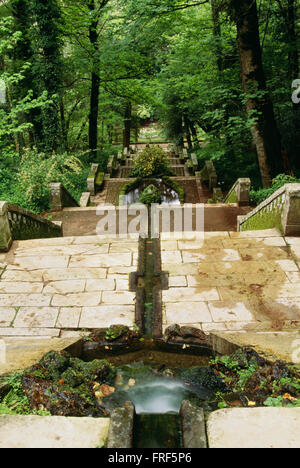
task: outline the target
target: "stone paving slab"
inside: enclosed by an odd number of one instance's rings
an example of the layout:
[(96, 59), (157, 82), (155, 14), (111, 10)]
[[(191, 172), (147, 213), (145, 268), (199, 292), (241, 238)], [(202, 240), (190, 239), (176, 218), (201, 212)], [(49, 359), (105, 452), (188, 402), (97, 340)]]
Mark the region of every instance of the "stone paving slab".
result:
[(129, 292), (129, 274), (137, 269), (138, 239), (105, 239), (99, 235), (81, 238), (76, 237), (21, 241), (15, 242), (8, 254), (2, 255), (3, 269), (0, 279), (0, 336), (59, 336), (62, 329), (99, 328), (106, 327), (112, 324), (121, 324), (133, 326), (135, 318), (135, 293)]
[(247, 329), (246, 331), (229, 331), (228, 326), (226, 331), (213, 332), (212, 337), (215, 351), (221, 354), (230, 354), (238, 347), (251, 346), (258, 354), (263, 355), (267, 360), (275, 362), (279, 359), (289, 363), (300, 365), (300, 331), (298, 330), (281, 331), (277, 332), (256, 330), (256, 331)]
[(300, 408), (236, 408), (234, 409), (226, 409), (217, 411), (211, 414), (208, 419), (207, 428), (209, 448), (300, 448)]
[(64, 417), (14, 416), (0, 415), (0, 448), (67, 448), (99, 448), (103, 446), (107, 440), (110, 422), (110, 419), (102, 418), (80, 418)]
[(233, 232), (223, 233), (205, 233), (204, 239), (169, 239), (165, 237), (161, 239), (162, 257), (162, 269), (169, 273), (169, 289), (162, 292), (163, 308), (163, 327), (176, 323), (180, 324), (188, 323), (208, 333), (212, 331), (232, 331), (247, 330), (252, 331), (291, 330), (300, 329), (300, 263), (293, 249), (297, 249), (300, 244), (299, 238), (283, 238), (277, 229), (262, 231)]
[[(0, 343), (1, 358), (0, 361), (0, 375), (5, 375), (5, 374), (25, 369), (37, 363), (44, 355), (50, 351), (61, 351), (76, 344), (81, 337), (81, 336), (58, 337), (59, 333), (59, 330), (51, 329), (38, 329), (38, 336), (33, 336), (34, 329), (22, 329), (15, 329), (13, 335), (9, 336), (7, 332), (7, 336), (2, 336)], [(57, 336), (50, 336), (54, 331)], [(10, 328), (7, 328), (6, 331), (14, 331)], [(26, 336), (27, 331), (31, 334)], [(40, 334), (44, 332), (44, 336)], [(1, 334), (3, 329), (0, 329)], [(19, 336), (17, 333), (20, 331)]]

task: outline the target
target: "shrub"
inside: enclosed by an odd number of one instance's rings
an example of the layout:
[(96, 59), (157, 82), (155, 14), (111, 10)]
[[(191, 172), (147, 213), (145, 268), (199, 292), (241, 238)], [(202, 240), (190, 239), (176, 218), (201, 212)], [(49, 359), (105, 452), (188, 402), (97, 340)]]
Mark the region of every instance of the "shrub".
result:
[(79, 158), (69, 154), (54, 154), (49, 157), (42, 153), (39, 153), (35, 150), (26, 150), (21, 158), (16, 155), (10, 155), (8, 159), (10, 162), (6, 168), (0, 165), (0, 199), (8, 201), (19, 205), (34, 212), (38, 213), (49, 208), (49, 189), (48, 184), (52, 182), (62, 182), (66, 188), (77, 200), (80, 196), (83, 188), (81, 185), (86, 182), (87, 174)]
[(290, 176), (285, 174), (280, 174), (272, 181), (272, 185), (270, 188), (262, 189), (256, 190), (258, 191), (252, 190), (250, 193), (250, 198), (251, 204), (255, 205), (259, 205), (261, 203), (269, 197), (279, 189), (286, 184), (291, 183), (300, 183), (300, 179), (295, 177)]
[(133, 176), (145, 178), (158, 177), (165, 175), (171, 175), (170, 165), (167, 154), (158, 146), (147, 146), (138, 156), (135, 163), (132, 174)]

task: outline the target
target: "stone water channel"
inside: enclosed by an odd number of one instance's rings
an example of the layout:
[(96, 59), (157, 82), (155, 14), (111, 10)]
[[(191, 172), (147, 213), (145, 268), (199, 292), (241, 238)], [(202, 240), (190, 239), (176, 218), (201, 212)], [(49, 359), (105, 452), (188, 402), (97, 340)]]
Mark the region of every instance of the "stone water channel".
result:
[[(152, 239), (149, 235), (148, 239), (140, 239), (138, 271), (130, 275), (130, 289), (136, 292), (136, 323), (142, 333), (142, 338), (127, 344), (114, 344), (107, 353), (107, 343), (86, 343), (84, 347), (84, 359), (104, 358), (118, 367), (118, 373), (116, 381), (116, 391), (105, 399), (106, 408), (112, 411), (111, 433), (109, 440), (109, 447), (114, 448), (126, 447), (141, 448), (190, 448), (195, 447), (206, 448), (207, 444), (206, 439), (203, 407), (208, 400), (213, 400), (217, 391), (224, 390), (224, 384), (208, 366), (212, 353), (207, 337), (200, 331), (187, 328), (180, 340), (173, 338), (171, 329), (168, 339), (163, 338), (162, 323), (162, 305), (161, 294), (163, 289), (168, 289), (168, 276), (161, 268), (160, 239)], [(131, 436), (124, 437), (123, 430), (132, 432)], [(128, 400), (134, 407), (126, 407)], [(149, 234), (152, 227), (149, 222)]]

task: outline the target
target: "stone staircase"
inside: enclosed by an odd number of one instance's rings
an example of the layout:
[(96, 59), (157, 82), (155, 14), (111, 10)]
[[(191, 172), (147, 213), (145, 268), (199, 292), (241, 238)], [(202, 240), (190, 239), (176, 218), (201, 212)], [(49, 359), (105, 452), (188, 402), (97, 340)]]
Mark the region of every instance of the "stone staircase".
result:
[[(237, 232), (237, 218), (240, 227), (272, 221), (271, 211), (276, 211), (275, 222), (284, 227), (283, 232), (294, 233), (299, 227), (299, 187), (284, 187), (252, 212), (248, 206), (242, 206), (246, 198), (244, 188), (249, 183), (243, 179), (235, 184), (229, 194), (231, 203), (203, 204), (204, 216), (203, 239), (187, 240), (174, 232), (172, 224), (167, 232), (160, 228), (159, 252), (155, 254), (161, 264), (161, 272), (168, 276), (168, 283), (162, 282), (159, 302), (162, 306), (161, 334), (170, 325), (188, 326), (211, 334), (277, 333), (298, 333), (300, 322), (300, 237), (283, 237), (278, 229)], [(48, 339), (77, 341), (88, 330), (108, 327), (114, 324), (123, 324), (132, 328), (137, 321), (136, 290), (129, 276), (139, 271), (143, 262), (138, 235), (131, 239), (100, 236), (96, 235), (96, 227), (101, 217), (96, 207), (64, 206), (71, 202), (61, 184), (55, 184), (55, 206), (61, 210), (53, 213), (53, 223), (2, 202), (0, 217), (4, 242), (2, 249), (9, 251), (0, 255), (0, 339)], [(197, 175), (173, 178), (186, 190), (187, 201), (194, 204), (206, 201), (211, 192)], [(105, 178), (102, 191), (93, 198), (100, 203), (117, 200), (121, 188), (129, 179)], [(173, 167), (182, 168), (181, 158), (172, 153), (169, 158)], [(27, 225), (34, 233), (27, 232), (27, 240), (22, 240), (21, 227)], [(128, 158), (123, 170), (132, 168), (132, 158)], [(203, 174), (211, 183), (214, 179), (209, 177), (209, 164)], [(192, 204), (193, 229), (195, 229), (195, 208)], [(123, 209), (116, 207), (117, 219)], [(40, 235), (47, 238), (31, 240)]]
[[(240, 184), (236, 184), (230, 192), (230, 202), (225, 204), (219, 203), (207, 204), (207, 201), (213, 199), (213, 188), (217, 182), (214, 168), (212, 164), (207, 164), (202, 172), (196, 173), (193, 165), (192, 160), (185, 149), (183, 154), (176, 148), (169, 145), (161, 145), (168, 155), (171, 169), (174, 175), (172, 179), (183, 188), (185, 195), (185, 203), (195, 205), (201, 203), (205, 203), (205, 231), (211, 232), (216, 231), (235, 231), (237, 227), (237, 217), (246, 215), (250, 210), (247, 203), (239, 203), (239, 194)], [(63, 207), (59, 210), (56, 209), (57, 203), (53, 204), (52, 220), (63, 222), (64, 236), (85, 236), (96, 235), (96, 226), (100, 219), (96, 209), (99, 204), (109, 204), (117, 206), (119, 202), (119, 195), (123, 187), (133, 180), (130, 176), (136, 155), (142, 150), (145, 145), (139, 145), (128, 152), (119, 153), (118, 159), (110, 158), (109, 167), (109, 174), (105, 178), (101, 190), (92, 195), (90, 199), (93, 206), (80, 207), (68, 206)], [(201, 177), (207, 180), (207, 184), (202, 181)], [(95, 180), (98, 174), (94, 173)]]
[(0, 336), (22, 336), (63, 337), (66, 330), (78, 330), (86, 328), (105, 328), (118, 323), (133, 327), (135, 316), (135, 294), (129, 291), (129, 274), (137, 270), (138, 239), (130, 240), (103, 239), (97, 236), (90, 237), (73, 237), (20, 241), (15, 242), (8, 254), (1, 254), (0, 309)]

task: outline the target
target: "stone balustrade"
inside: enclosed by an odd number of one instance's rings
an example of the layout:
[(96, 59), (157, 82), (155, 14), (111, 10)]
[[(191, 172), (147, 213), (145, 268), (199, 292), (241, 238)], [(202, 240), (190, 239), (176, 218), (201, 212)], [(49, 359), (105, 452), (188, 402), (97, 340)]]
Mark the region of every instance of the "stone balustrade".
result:
[(99, 164), (92, 164), (91, 169), (89, 175), (87, 179), (87, 191), (90, 192), (91, 196), (94, 196), (96, 192), (96, 178), (99, 171)]
[(62, 222), (52, 222), (43, 218), (20, 207), (4, 201), (0, 202), (0, 251), (7, 251), (10, 249), (11, 245), (14, 240), (21, 240), (47, 238), (58, 237), (62, 236)]
[(210, 190), (212, 191), (216, 186), (217, 188), (217, 174), (214, 165), (212, 161), (206, 161), (203, 169), (198, 173), (197, 173), (201, 180), (201, 182), (207, 182)]
[(247, 215), (238, 217), (238, 231), (257, 230), (273, 228), (277, 228), (286, 236), (300, 236), (300, 184), (294, 183), (296, 184), (286, 184), (278, 190), (276, 192)]

